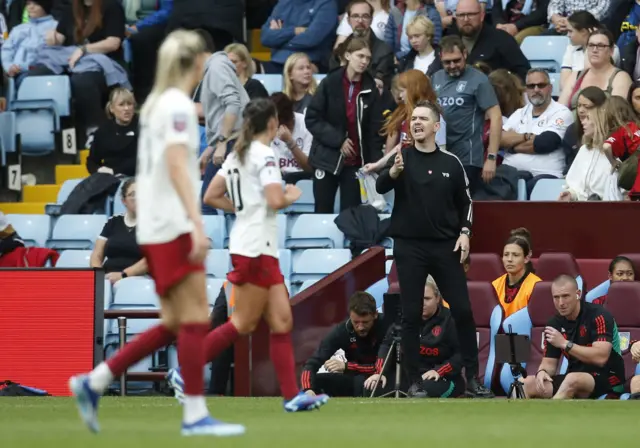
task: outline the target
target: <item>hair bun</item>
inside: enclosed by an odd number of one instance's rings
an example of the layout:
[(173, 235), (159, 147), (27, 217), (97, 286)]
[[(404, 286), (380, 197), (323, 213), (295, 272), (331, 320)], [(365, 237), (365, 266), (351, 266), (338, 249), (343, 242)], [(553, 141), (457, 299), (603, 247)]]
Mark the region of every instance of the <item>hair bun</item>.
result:
[(530, 244), (531, 242), (531, 234), (528, 229), (524, 227), (520, 227), (515, 229), (511, 230), (510, 235), (512, 237), (520, 237), (527, 240)]

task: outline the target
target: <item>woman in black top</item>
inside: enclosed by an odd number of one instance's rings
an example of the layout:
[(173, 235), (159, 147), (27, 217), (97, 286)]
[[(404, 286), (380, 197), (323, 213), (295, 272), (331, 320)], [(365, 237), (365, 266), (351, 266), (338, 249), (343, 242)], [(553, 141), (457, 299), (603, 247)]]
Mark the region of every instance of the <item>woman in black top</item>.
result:
[(104, 227), (99, 237), (96, 241), (90, 260), (90, 267), (95, 268), (103, 268), (106, 273), (106, 278), (113, 284), (123, 278), (147, 274), (147, 263), (141, 252), (136, 240), (136, 191), (134, 179), (127, 179), (122, 188), (122, 200), (127, 210), (125, 214), (111, 217)]
[(262, 83), (252, 77), (255, 73), (254, 65), (249, 52), (243, 44), (234, 43), (226, 46), (224, 50), (233, 64), (235, 65), (237, 75), (241, 83), (244, 87), (248, 95), (251, 100), (258, 98), (267, 98), (269, 95), (266, 89)]
[(123, 88), (116, 88), (111, 93), (105, 111), (109, 120), (102, 125), (95, 133), (87, 162), (87, 169), (92, 174), (96, 172), (106, 172), (112, 174), (121, 174), (127, 176), (135, 176), (136, 170), (138, 134), (138, 118), (134, 111), (135, 101), (132, 92)]

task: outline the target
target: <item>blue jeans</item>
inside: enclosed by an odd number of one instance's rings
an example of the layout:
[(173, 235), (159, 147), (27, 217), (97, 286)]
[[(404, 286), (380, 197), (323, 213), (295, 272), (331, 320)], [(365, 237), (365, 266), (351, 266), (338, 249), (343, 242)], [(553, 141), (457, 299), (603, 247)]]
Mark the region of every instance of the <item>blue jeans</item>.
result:
[[(218, 210), (208, 205), (203, 202), (204, 195), (210, 183), (217, 173), (220, 168), (221, 167), (216, 165), (212, 162), (207, 163), (207, 164), (203, 178), (201, 193), (202, 215), (214, 215), (218, 214)], [(225, 159), (233, 149), (234, 143), (235, 145), (235, 140), (231, 140), (227, 142), (227, 148), (225, 156)]]

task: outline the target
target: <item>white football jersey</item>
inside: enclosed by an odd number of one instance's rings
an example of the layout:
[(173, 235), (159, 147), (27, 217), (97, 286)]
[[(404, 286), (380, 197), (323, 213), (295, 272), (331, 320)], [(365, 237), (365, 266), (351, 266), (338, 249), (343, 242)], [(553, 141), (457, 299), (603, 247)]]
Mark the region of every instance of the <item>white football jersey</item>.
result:
[(264, 195), (264, 186), (275, 183), (281, 185), (282, 180), (273, 149), (255, 140), (244, 154), (244, 163), (241, 163), (239, 157), (235, 151), (228, 156), (217, 174), (225, 178), (228, 193), (236, 211), (236, 219), (230, 234), (229, 249), (230, 253), (254, 258), (263, 255), (278, 257), (278, 248), (276, 211), (269, 208)]
[(139, 244), (154, 244), (170, 242), (183, 234), (193, 232), (193, 224), (187, 217), (186, 211), (170, 179), (166, 157), (166, 149), (171, 145), (186, 145), (188, 149), (188, 173), (194, 199), (200, 205), (200, 172), (198, 164), (199, 135), (197, 114), (193, 100), (179, 89), (172, 88), (161, 94), (156, 100), (152, 109), (147, 111), (140, 119), (140, 129), (138, 145), (136, 185), (137, 207), (137, 239)]

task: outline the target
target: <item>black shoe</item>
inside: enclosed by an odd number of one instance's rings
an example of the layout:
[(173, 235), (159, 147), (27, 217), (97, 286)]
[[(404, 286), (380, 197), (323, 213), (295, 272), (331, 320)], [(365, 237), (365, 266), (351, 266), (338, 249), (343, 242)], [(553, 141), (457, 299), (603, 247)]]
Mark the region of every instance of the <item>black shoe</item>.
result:
[(470, 378), (472, 379), (467, 380), (467, 384), (466, 395), (472, 398), (495, 398), (495, 394), (491, 390), (487, 388), (483, 385), (475, 378)]
[(631, 400), (640, 400), (640, 392), (638, 392), (630, 395), (628, 399)]
[(422, 387), (417, 383), (415, 383), (409, 388), (408, 393), (408, 397), (411, 398), (427, 398), (427, 394)]

